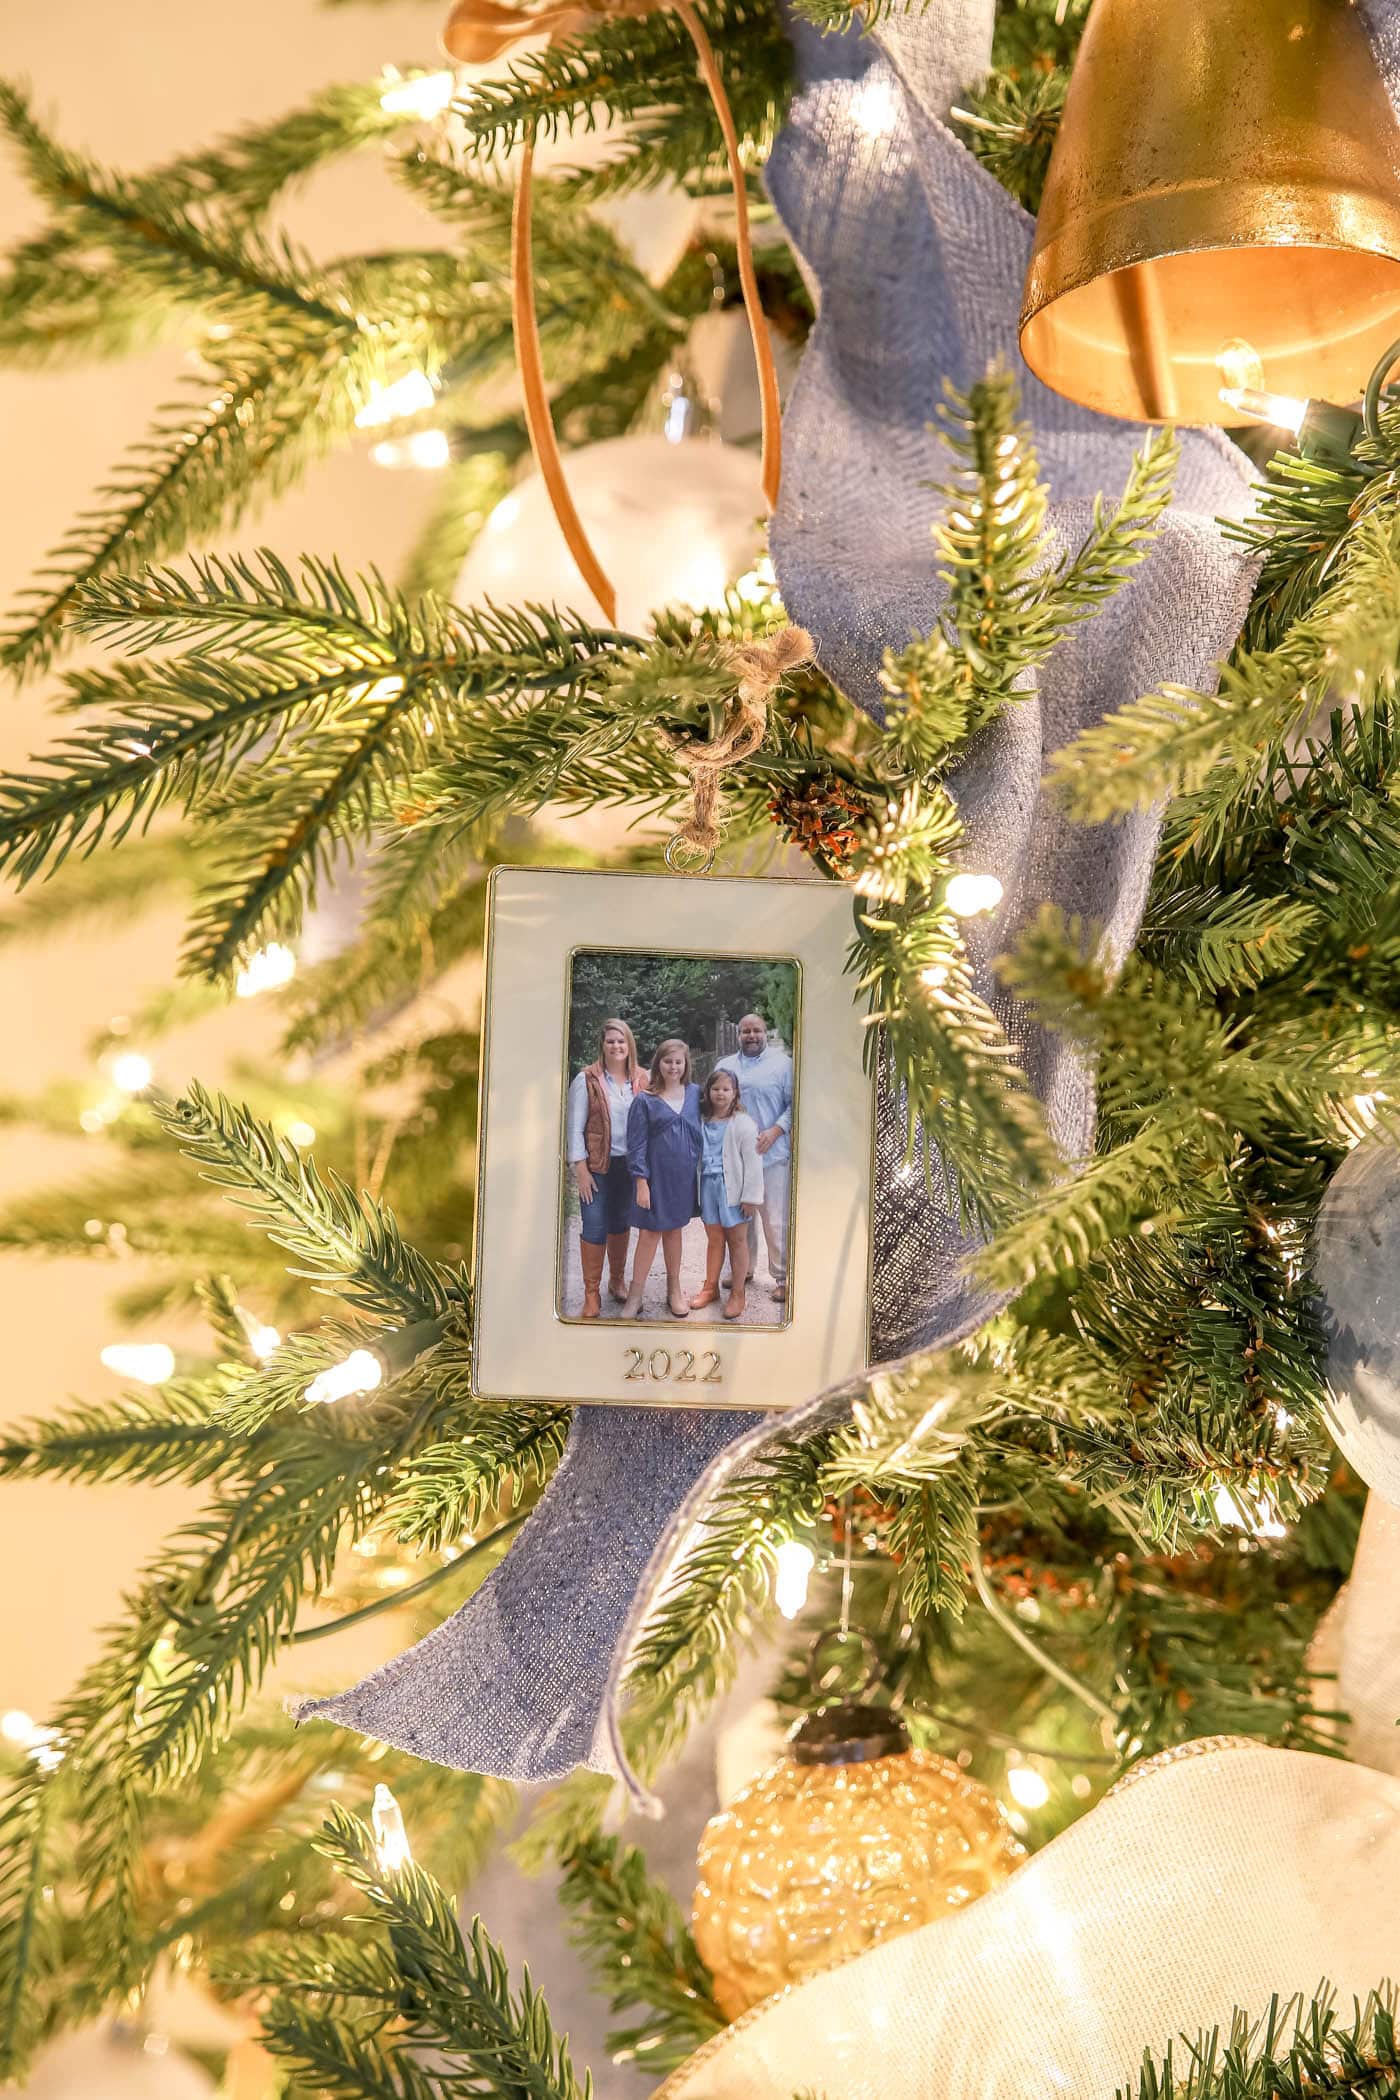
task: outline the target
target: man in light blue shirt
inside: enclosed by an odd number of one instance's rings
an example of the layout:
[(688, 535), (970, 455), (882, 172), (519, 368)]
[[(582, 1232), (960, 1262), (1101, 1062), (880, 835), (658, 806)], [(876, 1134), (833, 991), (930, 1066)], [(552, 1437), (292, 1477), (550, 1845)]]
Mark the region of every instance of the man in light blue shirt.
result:
[(758, 1146), (764, 1169), (764, 1205), (749, 1225), (751, 1274), (757, 1262), (758, 1222), (761, 1217), (768, 1256), (772, 1295), (781, 1301), (786, 1298), (790, 1191), (793, 1090), (793, 1062), (780, 1043), (769, 1044), (765, 1017), (750, 1013), (739, 1022), (739, 1051), (719, 1061), (715, 1069), (733, 1073), (739, 1086), (743, 1106), (759, 1127)]

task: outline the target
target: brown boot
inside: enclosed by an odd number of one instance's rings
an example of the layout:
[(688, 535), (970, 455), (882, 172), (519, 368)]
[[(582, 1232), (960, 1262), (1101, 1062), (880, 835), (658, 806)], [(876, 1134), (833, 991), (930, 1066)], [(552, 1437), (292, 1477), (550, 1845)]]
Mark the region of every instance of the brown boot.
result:
[(601, 1312), (601, 1290), (605, 1253), (603, 1245), (580, 1241), (580, 1255), (585, 1288), (580, 1317), (584, 1319), (597, 1319)]
[(694, 1310), (701, 1309), (715, 1303), (720, 1294), (719, 1274), (725, 1249), (725, 1238), (721, 1231), (707, 1227), (707, 1252), (706, 1273), (703, 1285), (689, 1300), (690, 1308)]
[(624, 1303), (627, 1297), (626, 1268), (631, 1232), (622, 1232), (609, 1235), (606, 1242), (610, 1295), (615, 1302)]

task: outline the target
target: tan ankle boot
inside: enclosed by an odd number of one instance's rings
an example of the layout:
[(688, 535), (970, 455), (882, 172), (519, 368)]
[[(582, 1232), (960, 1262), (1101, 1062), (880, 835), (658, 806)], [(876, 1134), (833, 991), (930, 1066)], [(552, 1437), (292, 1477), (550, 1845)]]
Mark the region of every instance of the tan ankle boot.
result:
[(689, 1299), (691, 1310), (701, 1309), (714, 1303), (720, 1295), (720, 1270), (725, 1250), (725, 1241), (721, 1239), (717, 1248), (707, 1240), (707, 1253), (706, 1274), (702, 1287)]
[(601, 1311), (601, 1290), (605, 1252), (603, 1245), (580, 1241), (580, 1254), (585, 1290), (580, 1316), (584, 1319), (597, 1319)]
[(625, 1302), (627, 1296), (626, 1267), (630, 1236), (629, 1231), (609, 1235), (606, 1244), (611, 1299), (619, 1303)]

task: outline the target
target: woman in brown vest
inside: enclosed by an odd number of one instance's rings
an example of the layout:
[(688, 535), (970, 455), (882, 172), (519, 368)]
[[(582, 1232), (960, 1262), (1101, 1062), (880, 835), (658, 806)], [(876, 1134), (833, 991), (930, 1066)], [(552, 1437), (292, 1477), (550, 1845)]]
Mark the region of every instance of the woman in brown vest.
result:
[(627, 1159), (627, 1124), (633, 1100), (646, 1084), (631, 1028), (623, 1021), (613, 1017), (602, 1024), (597, 1060), (575, 1075), (569, 1088), (566, 1123), (566, 1157), (578, 1190), (581, 1220), (580, 1254), (584, 1285), (581, 1318), (596, 1319), (601, 1311), (601, 1283), (607, 1257), (611, 1297), (619, 1303), (626, 1299), (626, 1264), (630, 1238), (633, 1185)]

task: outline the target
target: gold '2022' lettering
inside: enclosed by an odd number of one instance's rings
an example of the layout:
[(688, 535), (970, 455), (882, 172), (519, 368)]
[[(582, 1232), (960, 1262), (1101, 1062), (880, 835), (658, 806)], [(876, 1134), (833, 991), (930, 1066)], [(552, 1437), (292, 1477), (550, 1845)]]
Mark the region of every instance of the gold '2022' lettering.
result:
[(664, 1347), (657, 1347), (648, 1352), (636, 1346), (628, 1346), (624, 1351), (627, 1367), (623, 1373), (625, 1382), (643, 1382), (685, 1384), (717, 1384), (723, 1382), (722, 1361), (719, 1351), (712, 1349), (697, 1353), (685, 1348), (672, 1351)]

